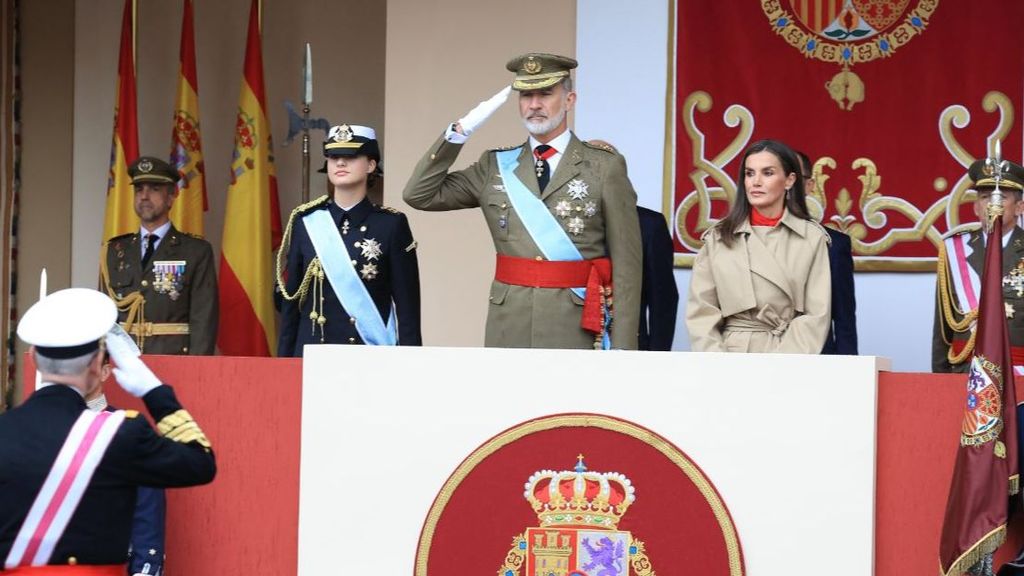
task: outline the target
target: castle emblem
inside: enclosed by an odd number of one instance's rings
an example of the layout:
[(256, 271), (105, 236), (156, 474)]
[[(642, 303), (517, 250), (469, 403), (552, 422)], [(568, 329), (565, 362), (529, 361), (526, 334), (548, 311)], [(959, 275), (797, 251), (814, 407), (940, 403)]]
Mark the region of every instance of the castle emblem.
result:
[(824, 87), (841, 110), (849, 110), (866, 98), (866, 85), (852, 69), (855, 64), (887, 58), (924, 31), (930, 18), (937, 8), (939, 0), (821, 0), (813, 2), (806, 0), (761, 0), (762, 7), (774, 31), (806, 57), (837, 64), (842, 68)]
[(627, 476), (615, 472), (603, 473), (588, 471), (583, 455), (579, 455), (574, 469), (565, 471), (542, 470), (533, 474), (526, 482), (524, 496), (537, 514), (539, 526), (530, 528), (515, 538), (503, 564), (497, 572), (498, 576), (655, 576), (642, 542), (633, 538), (630, 532), (618, 530), (618, 523), (635, 499), (635, 490)]

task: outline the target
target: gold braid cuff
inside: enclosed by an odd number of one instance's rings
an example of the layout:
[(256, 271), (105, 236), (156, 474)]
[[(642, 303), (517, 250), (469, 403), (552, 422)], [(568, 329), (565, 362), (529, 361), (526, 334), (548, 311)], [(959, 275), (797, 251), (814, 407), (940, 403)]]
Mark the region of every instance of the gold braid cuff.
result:
[[(973, 327), (974, 323), (978, 316), (978, 310), (963, 311), (958, 308), (952, 291), (947, 251), (944, 242), (939, 248), (937, 263), (938, 290), (941, 308), (940, 320), (943, 324), (942, 334), (945, 343), (950, 346), (947, 357), (951, 364), (959, 364), (963, 362), (973, 353), (977, 334)], [(960, 333), (970, 332), (966, 346), (958, 353), (953, 353), (952, 342), (948, 341), (944, 327), (949, 327), (953, 332)], [(958, 314), (962, 319), (957, 319)]]
[(107, 254), (109, 250), (109, 242), (104, 244), (104, 249), (100, 259), (101, 287), (114, 302), (119, 312), (125, 312), (125, 321), (121, 324), (127, 332), (136, 336), (136, 341), (140, 349), (144, 352), (146, 334), (132, 330), (136, 324), (145, 325), (144, 309), (146, 300), (139, 290), (128, 294), (120, 299), (117, 294), (110, 286), (109, 271), (107, 261)]
[(163, 436), (171, 440), (182, 443), (196, 442), (203, 447), (208, 449), (212, 446), (209, 441), (188, 412), (183, 409), (181, 409), (163, 418), (157, 425), (158, 432)]

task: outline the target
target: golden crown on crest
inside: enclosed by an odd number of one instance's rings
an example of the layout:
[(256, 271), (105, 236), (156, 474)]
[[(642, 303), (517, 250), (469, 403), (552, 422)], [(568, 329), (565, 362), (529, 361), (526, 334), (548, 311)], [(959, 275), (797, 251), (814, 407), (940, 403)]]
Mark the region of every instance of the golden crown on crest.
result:
[(531, 475), (525, 485), (524, 497), (528, 500), (537, 514), (541, 527), (567, 526), (612, 529), (616, 529), (618, 522), (635, 499), (635, 490), (628, 477), (616, 472), (601, 473), (589, 471), (584, 463), (584, 456), (580, 454), (574, 470), (561, 471), (542, 470)]

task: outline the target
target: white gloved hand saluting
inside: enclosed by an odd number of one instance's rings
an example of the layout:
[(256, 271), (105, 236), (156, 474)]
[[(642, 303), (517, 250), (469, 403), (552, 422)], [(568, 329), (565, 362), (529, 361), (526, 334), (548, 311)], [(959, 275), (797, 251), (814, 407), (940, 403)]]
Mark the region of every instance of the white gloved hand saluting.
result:
[(118, 384), (127, 392), (133, 396), (141, 398), (149, 392), (162, 384), (155, 375), (133, 351), (130, 344), (123, 339), (109, 334), (106, 338), (107, 351), (114, 363), (113, 373)]
[(458, 120), (457, 126), (461, 129), (461, 133), (468, 137), (478, 128), (499, 108), (505, 103), (512, 89), (511, 85), (505, 87), (500, 91), (489, 99), (481, 102), (471, 110), (462, 118)]

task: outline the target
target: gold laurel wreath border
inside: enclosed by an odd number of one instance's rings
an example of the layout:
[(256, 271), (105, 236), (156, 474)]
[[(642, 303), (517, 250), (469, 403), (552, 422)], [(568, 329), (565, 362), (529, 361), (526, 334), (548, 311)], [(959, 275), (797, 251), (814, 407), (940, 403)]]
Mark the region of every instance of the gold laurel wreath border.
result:
[(727, 510), (711, 483), (703, 474), (686, 456), (667, 440), (650, 431), (633, 424), (607, 416), (589, 414), (585, 415), (564, 415), (544, 417), (521, 424), (498, 435), (476, 450), (460, 464), (443, 486), (428, 513), (420, 540), (416, 559), (415, 576), (428, 576), (428, 561), (435, 529), (439, 520), (452, 496), (469, 473), (488, 457), (503, 447), (534, 433), (560, 428), (581, 427), (591, 427), (617, 432), (646, 443), (660, 452), (683, 471), (694, 484), (711, 507), (714, 515), (720, 526), (726, 546), (731, 576), (743, 576), (743, 567), (737, 531)]
[[(850, 42), (838, 41), (809, 32), (796, 23), (799, 19), (782, 8), (780, 0), (761, 0), (762, 8), (773, 30), (789, 44), (806, 57), (829, 63), (852, 65), (869, 62), (881, 58), (888, 58), (900, 48), (922, 33), (929, 23), (929, 19), (938, 7), (939, 0), (918, 0), (917, 4), (905, 17), (899, 25), (887, 32), (883, 31), (860, 42)], [(815, 43), (815, 48), (808, 53), (807, 45), (812, 39)], [(881, 48), (881, 41), (887, 42), (890, 48), (884, 52)], [(786, 18), (787, 24), (782, 27), (778, 26), (779, 18)], [(913, 26), (912, 18), (918, 18), (921, 22), (921, 26)], [(843, 58), (843, 50), (850, 50), (850, 58)]]

